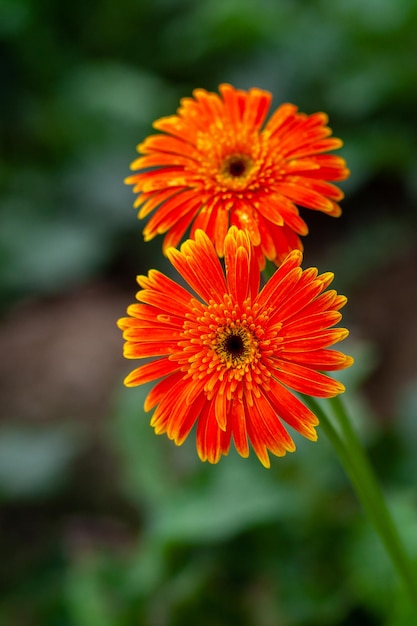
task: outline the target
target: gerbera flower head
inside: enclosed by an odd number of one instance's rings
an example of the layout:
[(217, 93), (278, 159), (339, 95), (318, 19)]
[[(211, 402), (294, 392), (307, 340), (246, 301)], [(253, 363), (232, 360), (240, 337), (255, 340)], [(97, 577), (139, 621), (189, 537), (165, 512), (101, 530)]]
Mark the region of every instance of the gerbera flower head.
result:
[(178, 445), (182, 444), (196, 423), (197, 450), (201, 459), (215, 464), (229, 450), (232, 440), (239, 454), (245, 457), (249, 455), (249, 441), (262, 464), (269, 466), (268, 450), (279, 457), (296, 448), (283, 422), (311, 440), (316, 440), (317, 418), (292, 391), (320, 397), (331, 397), (344, 391), (344, 385), (319, 371), (343, 369), (352, 363), (352, 358), (328, 347), (347, 337), (348, 330), (334, 326), (341, 320), (340, 310), (347, 298), (327, 289), (333, 278), (331, 273), (320, 274), (315, 268), (301, 270), (302, 253), (296, 250), (290, 253), (266, 284), (260, 290), (260, 269), (248, 232), (232, 227), (224, 239), (224, 269), (208, 236), (201, 230), (196, 230), (195, 239), (184, 242), (180, 250), (169, 248), (168, 258), (192, 291), (154, 269), (137, 279), (141, 288), (136, 297), (138, 302), (128, 308), (128, 316), (118, 321), (125, 340), (124, 355), (132, 359), (152, 359), (133, 370), (124, 381), (128, 387), (159, 380), (146, 397), (145, 411), (154, 410), (151, 423), (157, 434), (165, 433)]
[(225, 237), (230, 224), (249, 231), (262, 269), (266, 258), (280, 263), (291, 249), (302, 249), (300, 236), (308, 233), (307, 223), (300, 217), (297, 206), (318, 210), (333, 216), (339, 216), (341, 212), (338, 202), (344, 197), (342, 191), (328, 181), (344, 180), (349, 173), (343, 158), (325, 153), (341, 147), (342, 140), (332, 137), (326, 113), (302, 114), (291, 104), (282, 104), (265, 123), (272, 97), (269, 92), (255, 88), (245, 92), (223, 83), (219, 89), (220, 95), (196, 88), (192, 98), (183, 98), (177, 114), (157, 120), (153, 126), (162, 133), (150, 136), (136, 148), (141, 156), (130, 165), (137, 172), (125, 180), (138, 195), (135, 205), (139, 210), (139, 219), (154, 213), (144, 228), (144, 240), (150, 240), (158, 234), (166, 233), (163, 245), (164, 253), (170, 246), (177, 246), (190, 226), (192, 239), (197, 228), (204, 230), (215, 244), (218, 255), (223, 257)]

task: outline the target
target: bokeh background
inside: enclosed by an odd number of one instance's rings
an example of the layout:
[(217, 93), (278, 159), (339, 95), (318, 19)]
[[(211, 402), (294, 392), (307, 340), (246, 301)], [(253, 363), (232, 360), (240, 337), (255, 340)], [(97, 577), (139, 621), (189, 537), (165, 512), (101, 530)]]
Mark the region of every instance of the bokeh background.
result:
[(175, 112), (179, 99), (199, 86), (215, 90), (221, 81), (243, 88), (257, 86), (274, 92), (274, 107), (285, 101), (295, 102), (303, 112), (327, 111), (335, 135), (344, 138), (342, 153), (353, 173), (344, 186), (343, 216), (336, 220), (304, 210), (310, 229), (305, 262), (336, 273), (336, 287), (350, 298), (344, 314), (352, 333), (346, 349), (356, 356), (356, 366), (343, 376), (349, 388), (346, 402), (387, 494), (411, 558), (417, 559), (417, 334), (415, 320), (417, 304), (417, 4), (415, 0), (203, 0), (74, 0), (70, 3), (47, 0), (0, 0), (0, 286), (1, 308), (0, 345), (0, 624), (7, 626), (367, 626), (409, 626), (414, 622), (396, 577), (324, 435), (316, 445), (297, 438), (298, 451), (265, 469), (253, 458), (244, 461), (232, 453), (213, 468), (197, 461), (193, 440), (178, 449), (169, 441), (155, 436), (142, 409), (146, 389), (124, 390), (121, 381), (132, 365), (121, 358), (122, 337), (114, 324), (135, 296), (134, 276), (153, 267), (169, 271), (160, 251), (161, 239), (144, 245), (131, 191), (122, 184), (138, 143), (151, 132), (152, 119)]

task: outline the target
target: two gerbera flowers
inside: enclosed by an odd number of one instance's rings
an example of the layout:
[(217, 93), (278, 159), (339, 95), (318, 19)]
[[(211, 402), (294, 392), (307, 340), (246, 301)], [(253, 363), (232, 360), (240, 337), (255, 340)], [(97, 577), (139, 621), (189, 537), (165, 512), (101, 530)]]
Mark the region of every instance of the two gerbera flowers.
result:
[[(346, 338), (348, 330), (335, 326), (341, 319), (340, 311), (347, 299), (328, 288), (334, 276), (329, 272), (319, 275), (316, 268), (302, 269), (301, 235), (307, 234), (307, 225), (300, 216), (297, 205), (339, 216), (342, 193), (331, 181), (343, 180), (349, 173), (342, 158), (326, 153), (343, 145), (339, 139), (332, 138), (325, 114), (302, 115), (293, 104), (282, 104), (265, 123), (272, 97), (268, 92), (254, 88), (246, 92), (221, 84), (219, 95), (198, 89), (191, 98), (183, 99), (176, 115), (158, 120), (153, 126), (163, 132), (149, 137), (137, 147), (141, 156), (131, 164), (135, 173), (125, 180), (134, 186), (140, 218), (153, 213), (144, 230), (145, 241), (164, 233), (163, 251), (189, 288), (155, 270), (137, 278), (141, 289), (136, 296), (138, 302), (128, 307), (128, 316), (119, 320), (125, 341), (124, 356), (147, 361), (129, 373), (124, 384), (134, 386), (158, 380), (146, 398), (145, 410), (154, 410), (151, 423), (158, 435), (163, 433), (180, 445), (195, 426), (199, 458), (215, 463), (229, 451), (232, 440), (240, 455), (249, 456), (249, 442), (263, 465), (270, 466), (268, 452), (280, 456), (296, 448), (283, 422), (311, 440), (316, 439), (317, 417), (293, 392), (320, 397), (332, 397), (345, 390), (341, 383), (321, 372), (348, 368), (353, 358), (329, 347)], [(267, 259), (279, 267), (268, 281), (261, 285), (261, 272)], [(191, 226), (190, 239), (175, 249)]]

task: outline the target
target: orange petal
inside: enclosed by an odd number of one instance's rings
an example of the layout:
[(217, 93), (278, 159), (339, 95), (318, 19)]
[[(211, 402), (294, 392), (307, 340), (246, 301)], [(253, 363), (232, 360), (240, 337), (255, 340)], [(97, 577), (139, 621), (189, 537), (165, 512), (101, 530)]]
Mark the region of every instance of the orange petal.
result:
[(318, 420), (314, 413), (309, 409), (297, 398), (280, 383), (272, 377), (268, 391), (268, 399), (273, 405), (278, 415), (289, 425), (299, 432), (308, 439), (313, 440), (317, 440), (317, 434), (314, 427), (318, 424)]
[(129, 387), (144, 384), (161, 377), (169, 375), (178, 369), (178, 364), (166, 358), (160, 359), (145, 364), (132, 371), (124, 380), (124, 384)]
[(310, 395), (318, 397), (332, 397), (341, 393), (345, 390), (344, 386), (339, 382), (321, 373), (304, 366), (279, 359), (274, 359), (275, 370), (273, 375), (282, 383), (294, 390), (305, 395)]

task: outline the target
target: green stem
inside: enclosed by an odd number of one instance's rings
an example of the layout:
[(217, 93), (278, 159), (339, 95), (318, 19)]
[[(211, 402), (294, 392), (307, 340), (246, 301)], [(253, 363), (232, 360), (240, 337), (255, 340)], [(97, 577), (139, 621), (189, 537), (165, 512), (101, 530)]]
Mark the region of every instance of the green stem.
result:
[(340, 397), (330, 399), (340, 432), (336, 429), (332, 421), (319, 403), (311, 397), (305, 397), (306, 401), (319, 419), (321, 426), (327, 435), (348, 475), (365, 511), (383, 543), (390, 557), (397, 572), (409, 593), (411, 600), (417, 610), (417, 582), (413, 570), (393, 519), (389, 511), (382, 491), (366, 454), (348, 416)]

